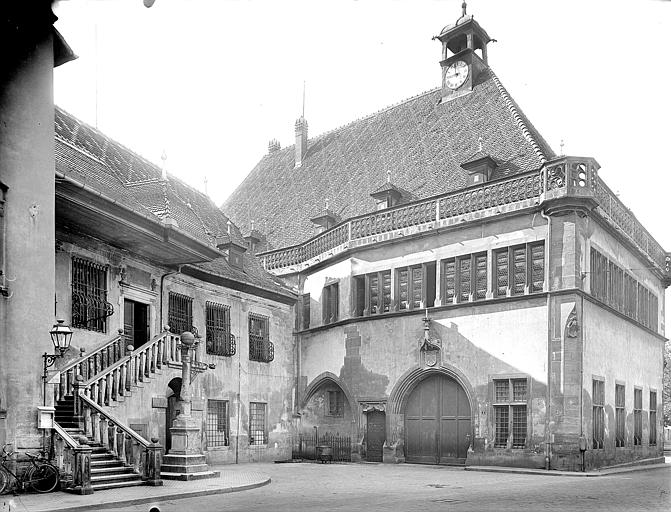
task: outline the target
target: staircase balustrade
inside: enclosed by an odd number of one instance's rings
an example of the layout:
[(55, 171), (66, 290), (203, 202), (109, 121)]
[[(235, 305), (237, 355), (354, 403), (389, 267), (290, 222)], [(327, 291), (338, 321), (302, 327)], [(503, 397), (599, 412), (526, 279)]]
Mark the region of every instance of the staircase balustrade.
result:
[(74, 472), (75, 450), (79, 447), (79, 443), (62, 428), (58, 423), (54, 422), (54, 424), (51, 435), (52, 456), (53, 462), (59, 470), (62, 486), (68, 487), (72, 485)]
[[(160, 473), (156, 471), (156, 458), (161, 448), (154, 439), (150, 442), (128, 427), (113, 415), (101, 407), (97, 402), (86, 396), (83, 389), (75, 397), (75, 401), (82, 420), (83, 429), (86, 436), (102, 446), (117, 457), (125, 466), (132, 467), (134, 472), (141, 474), (143, 479), (152, 485), (160, 485)], [(160, 468), (160, 461), (157, 466)]]
[(170, 362), (181, 363), (181, 355), (177, 347), (180, 337), (165, 330), (138, 349), (129, 346), (125, 357), (85, 381), (83, 385), (85, 395), (101, 406), (111, 405), (129, 393), (133, 387), (149, 379), (151, 375)]
[(125, 356), (123, 329), (119, 329), (117, 336), (106, 342), (100, 347), (85, 356), (83, 351), (80, 357), (73, 360), (68, 363), (59, 370), (60, 378), (60, 383), (54, 389), (54, 401), (55, 403), (66, 395), (72, 394), (73, 385), (77, 375), (81, 375), (86, 380), (104, 370), (118, 361)]

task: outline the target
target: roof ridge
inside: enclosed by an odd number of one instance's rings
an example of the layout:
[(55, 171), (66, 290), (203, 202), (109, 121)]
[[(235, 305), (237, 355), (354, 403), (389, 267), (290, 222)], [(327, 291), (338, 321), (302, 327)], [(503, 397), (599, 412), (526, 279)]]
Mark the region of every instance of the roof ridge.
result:
[(543, 151), (540, 144), (534, 137), (529, 127), (525, 121), (524, 115), (518, 107), (494, 71), (490, 67), (489, 69), (490, 75), (499, 92), (505, 103), (526, 139), (532, 146), (543, 165), (548, 161), (548, 157)]
[[(441, 88), (436, 87), (432, 89), (427, 90), (384, 107), (378, 110), (355, 119), (349, 122), (326, 131), (312, 138), (307, 139), (309, 140), (316, 141), (316, 140), (348, 127), (357, 123), (374, 117), (412, 101), (435, 92)], [(295, 146), (295, 144), (287, 147)]]
[[(159, 173), (159, 178), (150, 178), (145, 180), (125, 181), (120, 178), (118, 178), (124, 187), (140, 185), (153, 182), (153, 180), (161, 180), (160, 175), (162, 171), (159, 165), (149, 160), (145, 157), (109, 136), (100, 130), (81, 120), (61, 107), (54, 105), (55, 108), (81, 125), (84, 125), (104, 138), (109, 144), (113, 144), (127, 151), (132, 156), (141, 160), (147, 165)], [(197, 188), (189, 184), (180, 178), (166, 171), (170, 181), (177, 181), (187, 188), (199, 194), (209, 201), (216, 209), (218, 207), (211, 198)], [(72, 147), (90, 156), (103, 165), (110, 167), (106, 162), (84, 148), (81, 148), (72, 142), (57, 134), (59, 138)]]

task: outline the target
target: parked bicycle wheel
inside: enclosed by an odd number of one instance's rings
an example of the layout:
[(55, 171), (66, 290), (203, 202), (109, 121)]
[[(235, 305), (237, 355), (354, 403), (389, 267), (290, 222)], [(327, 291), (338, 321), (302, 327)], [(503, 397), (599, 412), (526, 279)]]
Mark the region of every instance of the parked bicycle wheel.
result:
[(8, 490), (9, 486), (10, 478), (6, 471), (1, 468), (0, 469), (0, 495), (5, 493)]
[(59, 479), (59, 474), (57, 468), (48, 464), (43, 464), (36, 467), (32, 467), (28, 475), (28, 479), (33, 490), (39, 493), (47, 493), (52, 491), (57, 487)]

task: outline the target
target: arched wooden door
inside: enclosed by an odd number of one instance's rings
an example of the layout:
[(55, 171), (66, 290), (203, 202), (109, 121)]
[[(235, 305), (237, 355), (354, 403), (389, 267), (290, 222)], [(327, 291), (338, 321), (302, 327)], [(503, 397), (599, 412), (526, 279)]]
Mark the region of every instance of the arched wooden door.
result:
[(434, 464), (464, 464), (471, 437), (471, 412), (469, 400), (462, 386), (456, 380), (444, 375), (435, 375), (425, 379), (418, 384), (409, 396), (405, 411), (405, 434), (406, 460), (410, 462)]

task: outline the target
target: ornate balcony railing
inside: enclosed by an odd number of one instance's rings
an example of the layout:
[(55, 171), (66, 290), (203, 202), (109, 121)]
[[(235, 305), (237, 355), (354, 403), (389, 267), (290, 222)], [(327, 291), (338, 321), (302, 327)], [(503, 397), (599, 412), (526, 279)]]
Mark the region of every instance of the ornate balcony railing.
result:
[(206, 330), (206, 353), (209, 354), (229, 357), (236, 354), (236, 337), (226, 329), (214, 327), (208, 327)]
[(352, 218), (314, 237), (302, 244), (257, 254), (265, 268), (276, 275), (295, 273), (350, 249), (473, 220), (477, 220), (507, 212), (511, 212), (535, 206), (545, 202), (565, 198), (584, 200), (591, 204), (602, 217), (620, 232), (662, 272), (667, 274), (667, 254), (635, 217), (610, 190), (597, 175), (599, 165), (593, 158), (561, 157), (547, 163), (540, 171), (528, 172), (503, 180), (488, 183), (436, 197)]
[(266, 337), (253, 334), (249, 334), (249, 359), (252, 361), (264, 362), (268, 363), (274, 361), (274, 344), (267, 339)]

